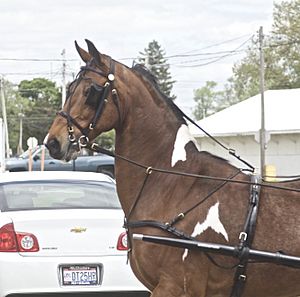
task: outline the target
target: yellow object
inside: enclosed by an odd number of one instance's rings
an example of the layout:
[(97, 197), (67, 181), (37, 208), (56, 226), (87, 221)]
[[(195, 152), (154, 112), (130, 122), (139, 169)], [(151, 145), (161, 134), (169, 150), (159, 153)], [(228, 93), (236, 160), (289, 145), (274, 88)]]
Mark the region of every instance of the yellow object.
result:
[(277, 180), (276, 177), (276, 166), (274, 165), (269, 164), (265, 166), (265, 180), (271, 182), (273, 182)]

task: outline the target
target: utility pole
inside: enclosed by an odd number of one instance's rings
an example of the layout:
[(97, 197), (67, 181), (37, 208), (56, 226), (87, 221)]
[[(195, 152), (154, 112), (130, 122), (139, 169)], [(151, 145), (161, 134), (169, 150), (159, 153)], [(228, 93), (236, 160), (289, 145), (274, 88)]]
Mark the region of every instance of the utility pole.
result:
[(6, 107), (4, 93), (4, 81), (2, 77), (0, 77), (0, 93), (2, 109), (3, 122), (4, 124), (5, 136), (6, 158), (9, 158), (10, 156), (10, 149), (9, 144), (8, 129), (7, 120)]
[(266, 142), (265, 118), (264, 97), (264, 59), (263, 44), (264, 38), (263, 31), (263, 27), (261, 26), (259, 30), (259, 43), (260, 63), (260, 84), (261, 104), (261, 118), (260, 139), (260, 162), (261, 176), (265, 176), (265, 151), (267, 147)]
[(18, 115), (19, 117), (19, 142), (17, 152), (19, 156), (22, 152), (23, 154), (23, 144), (22, 140), (23, 136), (23, 119), (24, 115), (21, 111)]
[(62, 56), (63, 63), (62, 68), (62, 107), (63, 107), (66, 100), (66, 53), (65, 49), (63, 49), (61, 54)]

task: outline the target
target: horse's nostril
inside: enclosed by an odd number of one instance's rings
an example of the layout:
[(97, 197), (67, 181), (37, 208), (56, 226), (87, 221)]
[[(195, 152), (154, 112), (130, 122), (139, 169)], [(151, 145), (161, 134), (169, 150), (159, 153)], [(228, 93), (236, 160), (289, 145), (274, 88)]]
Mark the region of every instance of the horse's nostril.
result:
[(50, 140), (49, 140), (46, 145), (46, 146), (48, 149), (50, 153), (53, 157), (57, 156), (60, 152), (60, 145), (57, 139), (55, 138)]

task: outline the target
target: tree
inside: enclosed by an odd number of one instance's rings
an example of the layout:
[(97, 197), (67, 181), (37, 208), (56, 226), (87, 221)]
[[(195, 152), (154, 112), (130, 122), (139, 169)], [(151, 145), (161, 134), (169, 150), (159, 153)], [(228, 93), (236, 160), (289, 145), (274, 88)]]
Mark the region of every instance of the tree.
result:
[(147, 48), (144, 49), (144, 52), (140, 52), (141, 57), (138, 58), (138, 62), (146, 66), (150, 71), (156, 78), (159, 86), (162, 92), (166, 95), (174, 100), (176, 97), (175, 95), (171, 95), (172, 88), (175, 81), (172, 78), (169, 69), (169, 65), (165, 56), (165, 52), (158, 43), (158, 42), (154, 40), (149, 43)]
[[(274, 6), (272, 31), (270, 35), (265, 37), (263, 50), (265, 59), (265, 89), (275, 89), (296, 88), (300, 87), (300, 0), (292, 0), (290, 1), (284, 1)], [(259, 50), (257, 41), (252, 43), (247, 52), (246, 57), (234, 65), (233, 70), (232, 82), (231, 86), (235, 95), (239, 101), (259, 93)]]
[[(233, 68), (233, 75), (230, 79), (231, 83), (232, 91), (235, 95), (237, 99), (237, 101), (241, 101), (245, 99), (255, 95), (259, 93), (260, 89), (260, 76), (259, 78), (260, 69), (259, 50), (257, 45), (253, 44), (251, 48), (248, 49), (247, 56), (238, 63), (235, 64)], [(289, 88), (291, 87), (289, 75), (284, 70), (281, 65), (277, 59), (273, 48), (265, 46), (263, 50), (264, 50), (264, 62), (265, 66), (264, 71), (265, 85), (265, 89), (276, 89)]]
[(217, 83), (213, 81), (206, 81), (206, 85), (204, 87), (194, 90), (194, 101), (196, 102), (196, 106), (193, 111), (194, 117), (195, 115), (196, 120), (200, 120), (212, 114), (218, 110), (218, 105), (220, 109), (221, 104), (219, 104), (222, 99), (223, 93), (220, 91), (215, 91), (216, 86), (217, 88)]
[[(4, 85), (3, 85), (5, 101), (6, 101), (7, 125), (8, 123), (9, 141), (10, 147), (15, 154), (19, 142), (20, 128), (20, 118), (23, 116), (24, 112), (28, 111), (32, 109), (32, 104), (25, 99), (21, 97), (18, 91), (17, 86), (10, 82), (4, 79)], [(2, 115), (2, 109), (1, 112)]]
[(275, 4), (274, 7), (272, 36), (276, 43), (274, 45), (274, 54), (276, 58), (277, 62), (281, 67), (284, 73), (286, 73), (288, 78), (288, 82), (287, 87), (292, 88), (300, 88), (300, 30), (299, 32), (300, 24), (300, 0), (292, 0), (290, 1), (284, 1), (279, 4)]
[(101, 135), (96, 138), (95, 141), (100, 147), (110, 150), (114, 150), (115, 146), (115, 132), (114, 130), (110, 130), (110, 131), (102, 133), (101, 134)]
[[(56, 114), (56, 111), (60, 109), (61, 105), (61, 92), (54, 82), (44, 78), (36, 78), (32, 80), (25, 80), (21, 81), (18, 87), (19, 99), (18, 101), (21, 102), (21, 111), (24, 115), (23, 124), (23, 139), (25, 142), (28, 137), (33, 136), (37, 138), (39, 143), (42, 143)], [(26, 108), (23, 106), (26, 105)]]

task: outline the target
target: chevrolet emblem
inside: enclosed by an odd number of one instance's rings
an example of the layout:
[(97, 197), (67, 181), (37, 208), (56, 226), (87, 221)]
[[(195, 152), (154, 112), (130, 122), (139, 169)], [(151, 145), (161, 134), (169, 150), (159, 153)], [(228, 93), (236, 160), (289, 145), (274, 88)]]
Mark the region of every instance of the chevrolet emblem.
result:
[(79, 227), (75, 227), (71, 229), (70, 232), (79, 233), (85, 232), (87, 229), (88, 228)]

